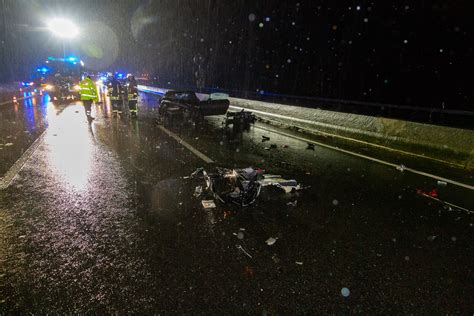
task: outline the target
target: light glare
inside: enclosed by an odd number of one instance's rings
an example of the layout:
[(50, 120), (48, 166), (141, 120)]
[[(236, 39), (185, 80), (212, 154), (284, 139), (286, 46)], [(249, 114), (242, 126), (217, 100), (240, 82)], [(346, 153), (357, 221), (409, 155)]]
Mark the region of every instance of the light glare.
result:
[(64, 19), (52, 19), (52, 20), (48, 22), (48, 28), (52, 33), (61, 38), (73, 38), (79, 35), (79, 30), (77, 26), (72, 22), (68, 20)]

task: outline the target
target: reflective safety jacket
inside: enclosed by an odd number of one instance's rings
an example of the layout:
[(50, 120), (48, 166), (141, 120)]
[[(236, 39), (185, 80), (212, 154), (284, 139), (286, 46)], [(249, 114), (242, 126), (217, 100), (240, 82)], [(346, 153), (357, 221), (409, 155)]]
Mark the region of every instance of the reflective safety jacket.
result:
[(80, 87), (80, 99), (83, 100), (92, 100), (96, 102), (98, 102), (99, 101), (97, 88), (96, 87), (94, 83), (91, 79), (86, 77), (85, 79), (81, 81), (79, 85)]

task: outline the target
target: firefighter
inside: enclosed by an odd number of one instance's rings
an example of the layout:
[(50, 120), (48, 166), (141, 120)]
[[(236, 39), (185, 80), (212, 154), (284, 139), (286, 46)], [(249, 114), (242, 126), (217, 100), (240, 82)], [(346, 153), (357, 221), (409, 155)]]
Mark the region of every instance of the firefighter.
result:
[(120, 83), (115, 76), (112, 76), (109, 81), (107, 86), (108, 88), (108, 95), (110, 98), (112, 106), (112, 110), (113, 114), (121, 114), (122, 112), (123, 104), (122, 91), (122, 87)]
[(138, 99), (138, 95), (137, 84), (135, 79), (133, 75), (129, 75), (127, 78), (127, 86), (128, 102), (128, 106), (130, 113), (131, 116), (135, 117), (137, 116), (138, 106), (137, 107)]
[(98, 94), (97, 89), (95, 85), (90, 76), (86, 76), (80, 83), (79, 86), (80, 98), (83, 103), (85, 109), (85, 113), (88, 120), (91, 121), (94, 119), (91, 115), (91, 109), (93, 101), (98, 102)]

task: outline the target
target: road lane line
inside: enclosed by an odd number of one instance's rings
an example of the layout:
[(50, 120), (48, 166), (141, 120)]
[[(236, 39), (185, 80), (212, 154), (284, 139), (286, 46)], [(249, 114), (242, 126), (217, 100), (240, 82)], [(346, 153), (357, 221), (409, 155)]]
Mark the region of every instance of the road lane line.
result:
[[(8, 100), (10, 101), (5, 101), (1, 103), (0, 102), (0, 106), (6, 105), (8, 104), (12, 104), (16, 102), (12, 100)], [(21, 97), (16, 99), (16, 101), (20, 101), (26, 99), (32, 98), (35, 96), (29, 96), (25, 97)]]
[(19, 173), (23, 168), (29, 159), (34, 153), (41, 144), (44, 138), (46, 131), (46, 129), (30, 146), (12, 166), (6, 173), (4, 177), (0, 178), (0, 190), (4, 190), (4, 189), (8, 188), (14, 179)]
[(214, 162), (214, 161), (198, 150), (196, 149), (177, 135), (172, 132), (161, 125), (158, 127), (168, 135), (173, 138), (180, 144), (182, 145), (189, 150), (198, 157), (204, 161), (209, 164)]
[[(318, 144), (319, 146), (327, 148), (341, 152), (361, 158), (396, 168), (400, 166), (399, 165), (392, 163), (379, 159), (347, 150), (343, 149), (316, 141), (302, 137), (271, 129), (259, 126), (254, 126), (259, 129), (264, 130), (302, 141), (307, 143), (311, 143)], [(405, 167), (404, 169), (405, 171), (442, 181), (461, 187), (471, 190), (474, 190), (474, 186), (463, 183), (421, 171), (411, 168)]]

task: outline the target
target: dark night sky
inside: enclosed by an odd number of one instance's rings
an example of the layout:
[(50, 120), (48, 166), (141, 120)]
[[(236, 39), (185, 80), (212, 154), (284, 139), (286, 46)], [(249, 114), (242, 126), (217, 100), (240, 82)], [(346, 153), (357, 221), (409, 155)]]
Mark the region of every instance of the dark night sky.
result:
[[(157, 76), (161, 85), (216, 87), (232, 90), (265, 91), (277, 93), (436, 107), (456, 108), (473, 110), (474, 93), (473, 66), (474, 12), (469, 0), (417, 1), (390, 0), (368, 1), (220, 1), (216, 0), (186, 1), (73, 1), (5, 0), (6, 48), (0, 61), (7, 61), (10, 72), (15, 79), (27, 76), (33, 68), (49, 55), (58, 55), (62, 46), (43, 28), (45, 19), (52, 16), (68, 16), (81, 26), (83, 32), (80, 38), (67, 44), (68, 51), (79, 53), (88, 65), (96, 70), (119, 70), (129, 72), (145, 72)], [(8, 71), (2, 69), (3, 78), (8, 78)]]

